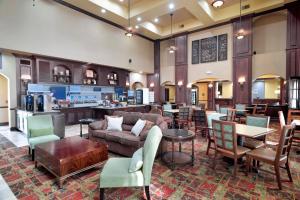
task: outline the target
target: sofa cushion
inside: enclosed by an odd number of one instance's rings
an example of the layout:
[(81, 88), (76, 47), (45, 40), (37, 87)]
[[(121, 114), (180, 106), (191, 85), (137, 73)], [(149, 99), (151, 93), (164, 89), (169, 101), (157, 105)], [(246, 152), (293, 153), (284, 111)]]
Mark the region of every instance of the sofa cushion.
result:
[(139, 146), (140, 142), (140, 137), (137, 137), (134, 135), (132, 133), (123, 131), (122, 134), (122, 138), (120, 139), (120, 143), (124, 145), (131, 146), (135, 146), (135, 147)]
[(125, 131), (131, 131), (131, 130), (133, 126), (132, 125), (128, 125), (123, 123), (122, 126), (122, 130)]
[(98, 129), (99, 130), (94, 130), (92, 131), (92, 135), (95, 137), (97, 137), (105, 139), (108, 132), (109, 134), (111, 131), (104, 130)]
[(146, 120), (146, 123), (141, 133), (140, 134), (140, 139), (141, 141), (145, 140), (149, 131), (155, 124), (153, 122)]
[(136, 136), (138, 137), (143, 129), (146, 123), (146, 120), (143, 120), (139, 119), (136, 123), (131, 130), (131, 134), (132, 133)]
[(135, 124), (142, 116), (142, 114), (137, 112), (124, 112), (124, 114), (122, 115), (124, 118), (124, 119), (123, 123), (129, 125), (135, 125)]
[(120, 141), (122, 137), (122, 132), (120, 131), (108, 131), (106, 135), (106, 139), (105, 137), (106, 140), (120, 143)]
[(141, 119), (150, 121), (157, 125), (158, 125), (164, 121), (163, 117), (160, 115), (158, 114), (146, 113), (142, 115)]
[(89, 124), (89, 127), (94, 130), (97, 130), (102, 129), (102, 130), (107, 128), (107, 122), (106, 120), (102, 120), (100, 121), (96, 121)]

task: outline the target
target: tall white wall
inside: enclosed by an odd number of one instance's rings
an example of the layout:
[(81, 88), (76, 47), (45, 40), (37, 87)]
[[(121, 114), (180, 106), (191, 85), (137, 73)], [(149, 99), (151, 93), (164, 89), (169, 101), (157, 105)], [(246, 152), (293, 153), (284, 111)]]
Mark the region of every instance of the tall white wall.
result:
[[(11, 54), (6, 53), (2, 53), (2, 69), (0, 69), (0, 74), (4, 75), (8, 80), (8, 105), (9, 109), (12, 109), (17, 107), (17, 102), (16, 83), (16, 61), (15, 57)], [(9, 110), (9, 123), (10, 127), (15, 127), (15, 111), (13, 110)]]
[[(31, 0), (0, 0), (0, 48), (56, 57), (87, 62), (88, 63), (95, 63), (138, 71), (153, 73), (154, 67), (154, 43), (138, 36), (128, 38), (124, 35), (125, 31), (78, 12), (52, 1), (46, 0), (38, 0), (33, 8)], [(131, 57), (132, 63), (128, 64)]]
[(253, 23), (253, 51), (256, 51), (256, 55), (253, 55), (253, 69), (252, 73), (253, 79), (265, 74), (271, 74), (278, 75), (286, 79), (286, 44), (287, 20), (287, 16), (285, 11), (273, 13), (256, 18)]

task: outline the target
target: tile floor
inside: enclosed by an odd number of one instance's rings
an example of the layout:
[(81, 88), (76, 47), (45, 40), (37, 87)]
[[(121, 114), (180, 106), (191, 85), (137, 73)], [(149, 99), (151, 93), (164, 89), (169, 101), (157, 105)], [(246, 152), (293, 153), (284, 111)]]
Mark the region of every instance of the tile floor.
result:
[[(4, 136), (7, 140), (8, 140), (16, 147), (20, 147), (27, 146), (28, 144), (26, 135), (20, 132), (16, 131), (11, 131), (9, 127), (7, 126), (0, 126), (0, 135)], [(16, 198), (7, 184), (3, 178), (0, 173), (0, 200), (15, 200)], [(66, 126), (65, 133), (65, 137), (69, 137), (79, 135), (79, 131), (80, 129), (79, 125), (73, 125), (71, 126)], [(87, 133), (88, 132), (88, 128), (87, 126), (83, 126), (83, 133)]]

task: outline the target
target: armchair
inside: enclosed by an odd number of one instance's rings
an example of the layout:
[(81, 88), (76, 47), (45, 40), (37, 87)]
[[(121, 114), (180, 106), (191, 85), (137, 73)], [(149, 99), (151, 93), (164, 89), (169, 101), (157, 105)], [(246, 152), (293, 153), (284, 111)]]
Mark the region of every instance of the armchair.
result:
[(53, 125), (52, 116), (50, 115), (34, 115), (36, 116), (32, 116), (28, 117), (27, 121), (28, 133), (27, 137), (29, 145), (29, 152), (32, 156), (32, 162), (34, 159), (34, 150), (36, 145), (47, 142), (58, 140), (61, 138), (54, 134), (54, 129)]
[(162, 132), (158, 126), (152, 127), (147, 136), (143, 149), (143, 168), (135, 172), (130, 173), (129, 169), (131, 158), (110, 158), (105, 165), (100, 175), (100, 199), (103, 200), (104, 198), (104, 188), (125, 187), (144, 187), (146, 194), (148, 200), (150, 200), (150, 196), (149, 185), (150, 187), (152, 169), (157, 150), (159, 146), (162, 136)]

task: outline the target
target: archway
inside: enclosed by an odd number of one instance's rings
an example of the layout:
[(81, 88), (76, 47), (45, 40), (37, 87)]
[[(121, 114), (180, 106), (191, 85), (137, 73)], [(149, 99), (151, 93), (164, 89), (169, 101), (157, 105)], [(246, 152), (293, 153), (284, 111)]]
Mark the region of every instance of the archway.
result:
[(134, 82), (131, 87), (132, 87), (133, 90), (140, 89), (140, 88), (144, 88), (144, 87), (143, 83), (139, 82)]
[(9, 104), (8, 97), (9, 99), (8, 89), (9, 83), (8, 78), (4, 75), (0, 73), (0, 126), (3, 125), (8, 125), (9, 123)]
[(252, 103), (257, 104), (281, 104), (285, 102), (285, 82), (284, 78), (274, 74), (263, 74), (254, 79), (252, 83)]
[(174, 83), (170, 81), (166, 81), (161, 84), (162, 90), (161, 89), (162, 93), (163, 101), (166, 102), (171, 103), (175, 103), (176, 89), (176, 87)]

